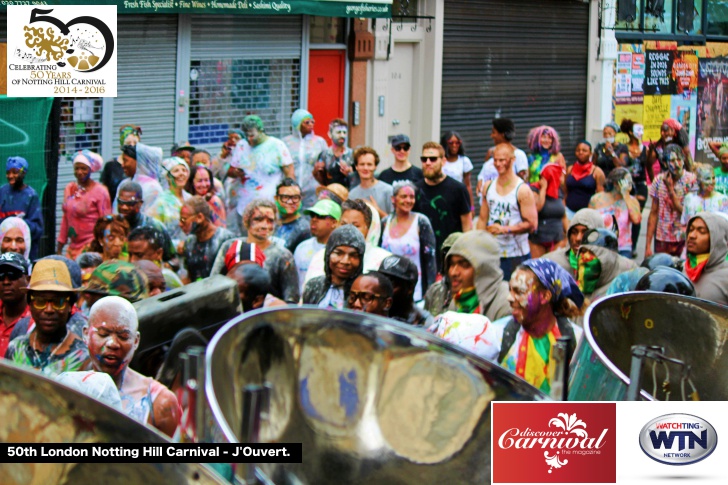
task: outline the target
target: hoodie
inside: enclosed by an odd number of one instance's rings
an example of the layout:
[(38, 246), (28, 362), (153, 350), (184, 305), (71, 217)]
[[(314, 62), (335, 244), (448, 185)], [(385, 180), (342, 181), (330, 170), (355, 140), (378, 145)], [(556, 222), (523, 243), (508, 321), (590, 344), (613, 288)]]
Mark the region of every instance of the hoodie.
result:
[[(479, 302), (484, 315), (492, 321), (511, 315), (511, 309), (508, 300), (509, 290), (507, 282), (503, 281), (503, 273), (500, 267), (500, 252), (498, 243), (495, 238), (486, 231), (474, 230), (463, 234), (453, 245), (446, 257), (457, 255), (469, 260), (475, 271), (474, 279)], [(457, 307), (454, 301), (450, 301), (449, 310), (457, 311)]]
[[(600, 228), (604, 228), (604, 220), (602, 215), (597, 210), (586, 208), (577, 211), (575, 215), (571, 221), (567, 231), (567, 237), (572, 228), (578, 225), (583, 225), (589, 230)], [(543, 256), (545, 258), (553, 261), (566, 270), (569, 274), (574, 275), (574, 268), (571, 267), (569, 257), (570, 247), (562, 248), (557, 249)]]
[(360, 231), (352, 225), (345, 225), (334, 230), (331, 234), (327, 242), (324, 252), (324, 275), (315, 277), (308, 281), (305, 285), (302, 301), (305, 304), (311, 304), (315, 305), (319, 304), (326, 295), (329, 289), (332, 285), (330, 267), (328, 263), (332, 252), (338, 247), (343, 246), (349, 246), (355, 248), (361, 259), (360, 265), (348, 280), (344, 283), (344, 295), (346, 296), (355, 279), (362, 274), (363, 263), (363, 259), (365, 251), (365, 243), (364, 238)]
[(637, 267), (637, 265), (633, 260), (626, 258), (611, 250), (600, 246), (586, 244), (582, 244), (581, 248), (587, 249), (596, 255), (601, 265), (601, 272), (598, 279), (596, 288), (592, 294), (584, 294), (593, 302), (606, 295), (610, 285), (615, 278), (619, 275)]
[(719, 214), (706, 212), (702, 212), (688, 221), (688, 228), (693, 219), (699, 217), (705, 222), (710, 234), (710, 254), (705, 268), (697, 281), (693, 282), (697, 297), (706, 300), (728, 306), (728, 263), (726, 259), (728, 252), (728, 244), (725, 240), (728, 236), (728, 220)]

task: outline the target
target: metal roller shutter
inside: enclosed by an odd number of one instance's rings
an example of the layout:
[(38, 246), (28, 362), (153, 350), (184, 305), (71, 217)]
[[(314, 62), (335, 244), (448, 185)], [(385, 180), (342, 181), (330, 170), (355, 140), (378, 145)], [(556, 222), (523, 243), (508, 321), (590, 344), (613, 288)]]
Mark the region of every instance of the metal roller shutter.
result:
[(145, 144), (162, 147), (166, 155), (174, 142), (175, 105), (178, 19), (176, 15), (118, 15), (118, 97), (114, 100), (113, 117), (113, 133), (106, 133), (105, 136), (112, 136), (114, 153), (118, 153), (118, 128), (125, 124), (135, 124), (143, 129), (142, 140)]
[(301, 49), (303, 23), (301, 16), (246, 16), (226, 17), (210, 15), (191, 17), (191, 39), (190, 68), (194, 75), (190, 77), (189, 141), (196, 146), (217, 146), (226, 139), (228, 127), (237, 127), (247, 114), (258, 114), (265, 123), (267, 133), (276, 137), (290, 134), (290, 115), (299, 106), (301, 75)]
[(532, 127), (544, 124), (553, 126), (560, 134), (563, 154), (571, 162), (575, 143), (584, 137), (585, 129), (588, 52), (588, 32), (589, 4), (575, 0), (498, 0), (478, 1), (448, 0), (445, 5), (441, 129), (459, 131), (465, 140), (468, 155), (475, 165), (475, 174), (479, 173), (486, 151), (492, 144), (490, 137), (491, 121), (496, 115), (513, 119), (518, 130), (514, 144), (527, 151), (525, 143), (527, 133)]

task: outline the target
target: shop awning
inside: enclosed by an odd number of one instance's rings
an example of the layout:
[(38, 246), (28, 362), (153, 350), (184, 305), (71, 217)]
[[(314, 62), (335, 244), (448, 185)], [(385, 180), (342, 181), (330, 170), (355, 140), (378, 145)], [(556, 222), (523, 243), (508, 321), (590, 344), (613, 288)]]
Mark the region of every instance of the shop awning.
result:
[[(378, 18), (391, 18), (392, 0), (371, 0), (358, 2), (343, 0), (94, 0), (93, 5), (118, 5), (118, 14), (168, 14), (172, 13), (183, 14), (268, 15), (299, 15), (304, 14), (329, 17)], [(55, 5), (79, 5), (79, 0), (48, 0), (47, 4), (39, 7), (46, 8)], [(0, 9), (5, 10), (4, 5)]]

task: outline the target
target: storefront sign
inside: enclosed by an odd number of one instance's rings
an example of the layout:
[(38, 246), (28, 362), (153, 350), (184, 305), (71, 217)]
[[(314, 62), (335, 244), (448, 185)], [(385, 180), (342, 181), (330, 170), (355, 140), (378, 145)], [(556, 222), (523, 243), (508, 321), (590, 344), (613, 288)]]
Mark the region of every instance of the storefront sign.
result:
[[(331, 17), (375, 18), (391, 18), (392, 0), (370, 0), (363, 2), (356, 2), (340, 0), (153, 0), (94, 0), (93, 5), (117, 5), (119, 14), (147, 14), (151, 13), (168, 14), (211, 14), (274, 15), (278, 14), (309, 15)], [(26, 0), (1, 0), (0, 9), (13, 5), (28, 5), (32, 3), (35, 7), (47, 5), (78, 5), (78, 0), (44, 0), (30, 2)]]

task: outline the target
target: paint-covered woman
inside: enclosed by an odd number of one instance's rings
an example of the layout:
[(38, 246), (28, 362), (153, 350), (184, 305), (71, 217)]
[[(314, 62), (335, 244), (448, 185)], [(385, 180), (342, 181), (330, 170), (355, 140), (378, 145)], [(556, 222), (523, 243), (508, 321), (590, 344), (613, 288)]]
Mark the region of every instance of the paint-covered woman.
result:
[(667, 168), (664, 162), (664, 152), (667, 146), (671, 144), (677, 144), (681, 149), (683, 153), (685, 162), (685, 169), (689, 172), (693, 172), (693, 163), (692, 156), (689, 145), (689, 137), (686, 129), (675, 119), (669, 118), (664, 121), (660, 129), (660, 138), (655, 142), (651, 142), (648, 148), (647, 161), (648, 165), (652, 166), (656, 162), (660, 161), (660, 165), (663, 170)]
[(560, 139), (556, 130), (549, 126), (543, 125), (532, 129), (529, 133), (527, 139), (527, 144), (531, 153), (528, 158), (529, 160), (529, 183), (538, 183), (543, 167), (550, 163), (557, 163), (566, 169), (566, 163), (564, 158), (560, 151)]
[(298, 109), (293, 113), (291, 120), (292, 134), (284, 137), (283, 141), (287, 146), (294, 163), (295, 179), (302, 189), (302, 207), (307, 208), (312, 207), (316, 201), (315, 189), (319, 186), (313, 175), (314, 167), (321, 153), (327, 149), (327, 144), (324, 138), (314, 133), (315, 120), (312, 114), (304, 109)]
[(564, 186), (566, 211), (568, 220), (573, 219), (574, 215), (580, 210), (588, 207), (591, 197), (595, 194), (603, 191), (605, 180), (604, 172), (592, 162), (592, 148), (590, 143), (585, 140), (581, 140), (577, 145), (575, 151), (576, 162), (567, 168), (567, 174)]
[[(647, 175), (651, 181), (655, 175), (652, 165), (647, 164), (647, 149), (642, 142), (642, 138), (644, 133), (644, 126), (629, 119), (623, 119), (620, 125), (621, 132), (629, 136), (629, 140), (626, 146), (628, 149), (623, 152), (622, 157), (625, 163), (624, 165), (630, 172), (634, 186), (634, 195), (640, 205), (640, 211), (644, 210), (648, 194)], [(632, 250), (635, 252), (641, 224), (632, 224)]]
[(210, 207), (212, 211), (212, 221), (215, 226), (224, 228), (227, 226), (225, 205), (220, 198), (216, 194), (216, 190), (213, 181), (213, 176), (211, 170), (202, 165), (197, 165), (193, 167), (186, 185), (186, 191), (193, 195), (203, 197)]
[(574, 324), (574, 320), (582, 315), (586, 305), (584, 296), (571, 276), (562, 268), (552, 261), (541, 258), (527, 261), (518, 267), (511, 276), (508, 300), (511, 306), (512, 316), (506, 318), (498, 363), (547, 394), (551, 391), (550, 369), (554, 365), (552, 353), (553, 345), (559, 337), (569, 337), (569, 347), (573, 351), (581, 336), (582, 330)]
[[(632, 187), (632, 180), (629, 171), (625, 168), (620, 167), (613, 170), (608, 177), (605, 191), (594, 195), (590, 200), (589, 207), (598, 211), (603, 216), (606, 228), (612, 230), (618, 234), (618, 252), (622, 257), (632, 258), (632, 224), (639, 224), (641, 220), (641, 213), (639, 203), (636, 198), (631, 195)], [(612, 228), (615, 220), (618, 228)]]
[(150, 208), (145, 211), (147, 215), (162, 223), (170, 236), (175, 247), (186, 237), (179, 226), (180, 211), (184, 202), (192, 196), (185, 190), (190, 174), (189, 166), (186, 161), (179, 157), (171, 157), (162, 161), (162, 166), (165, 172), (169, 187), (157, 198)]
[(97, 220), (93, 230), (93, 234), (94, 238), (87, 247), (87, 251), (101, 253), (103, 261), (115, 259), (127, 260), (129, 255), (125, 253), (125, 248), (130, 230), (129, 224), (123, 216), (119, 215), (108, 215)]
[(111, 201), (108, 190), (104, 185), (91, 179), (91, 174), (100, 170), (103, 162), (102, 158), (99, 154), (84, 150), (76, 153), (73, 159), (75, 182), (70, 182), (65, 188), (62, 208), (63, 214), (59, 235), (57, 239), (56, 254), (62, 254), (64, 246), (70, 240), (66, 253), (67, 257), (74, 260), (82, 251), (85, 246), (90, 243), (93, 238), (93, 229), (98, 219), (111, 213)]

